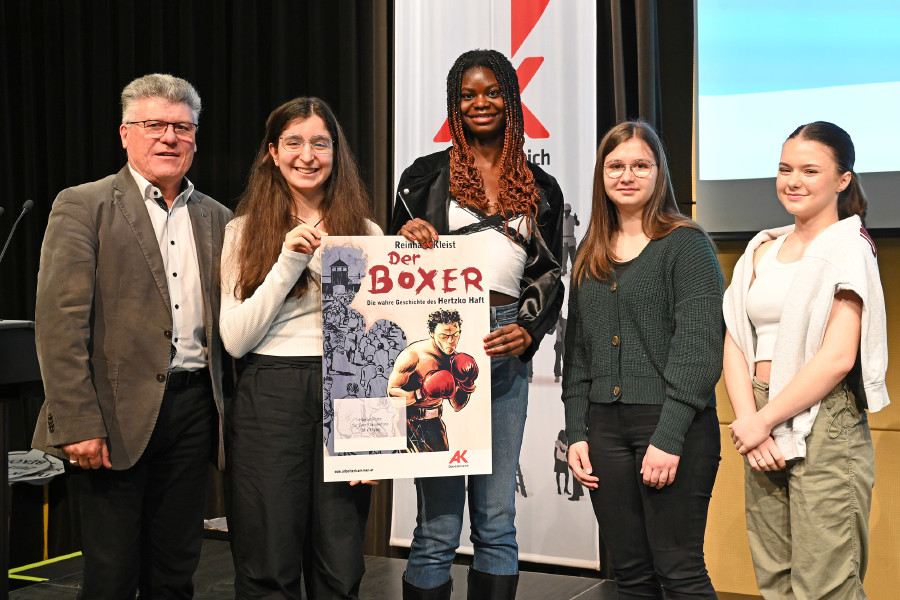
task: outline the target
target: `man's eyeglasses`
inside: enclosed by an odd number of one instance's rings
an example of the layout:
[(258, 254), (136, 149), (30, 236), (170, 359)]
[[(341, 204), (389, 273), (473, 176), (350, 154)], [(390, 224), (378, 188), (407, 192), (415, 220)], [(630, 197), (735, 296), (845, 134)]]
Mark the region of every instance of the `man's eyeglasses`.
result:
[(162, 137), (166, 132), (169, 126), (173, 126), (172, 127), (176, 136), (183, 139), (193, 139), (199, 126), (195, 123), (187, 122), (168, 122), (157, 120), (145, 120), (141, 121), (135, 121), (125, 122), (125, 124), (132, 125), (140, 125), (149, 137), (158, 138)]
[(604, 165), (604, 170), (607, 176), (612, 179), (617, 179), (623, 176), (627, 168), (630, 168), (633, 175), (638, 178), (645, 178), (649, 177), (655, 164), (648, 161), (639, 160), (629, 164), (621, 162), (611, 162)]
[(287, 152), (292, 153), (298, 153), (302, 150), (304, 146), (308, 144), (313, 152), (317, 154), (325, 154), (333, 150), (333, 140), (323, 136), (316, 136), (308, 140), (300, 136), (289, 135), (280, 138), (283, 149)]

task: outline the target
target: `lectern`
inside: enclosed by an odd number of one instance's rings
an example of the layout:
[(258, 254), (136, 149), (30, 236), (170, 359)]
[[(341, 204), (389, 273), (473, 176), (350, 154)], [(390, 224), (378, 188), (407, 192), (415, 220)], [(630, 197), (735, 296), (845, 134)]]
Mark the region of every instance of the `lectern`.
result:
[[(0, 320), (0, 401), (2, 408), (0, 415), (0, 449), (4, 458), (8, 457), (7, 423), (8, 419), (7, 403), (16, 401), (23, 397), (23, 390), (41, 382), (40, 371), (35, 347), (34, 322), (30, 321)], [(9, 495), (8, 468), (4, 465), (0, 479), (0, 514), (3, 518), (3, 525), (0, 529), (0, 566), (2, 572), (0, 579), (0, 598), (6, 598), (8, 594), (9, 542), (8, 538), (9, 510), (8, 501)]]

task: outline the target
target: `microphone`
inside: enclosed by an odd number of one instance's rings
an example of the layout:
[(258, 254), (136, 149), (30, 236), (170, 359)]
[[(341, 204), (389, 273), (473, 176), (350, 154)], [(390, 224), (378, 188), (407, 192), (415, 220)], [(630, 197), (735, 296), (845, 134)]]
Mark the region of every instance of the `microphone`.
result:
[(3, 207), (0, 207), (0, 216), (2, 216), (4, 214), (5, 210)]
[(23, 203), (22, 209), (18, 217), (14, 223), (3, 247), (2, 251), (0, 251), (0, 261), (1, 263), (18, 224), (27, 212), (28, 212), (33, 208), (34, 204), (33, 200), (29, 199)]

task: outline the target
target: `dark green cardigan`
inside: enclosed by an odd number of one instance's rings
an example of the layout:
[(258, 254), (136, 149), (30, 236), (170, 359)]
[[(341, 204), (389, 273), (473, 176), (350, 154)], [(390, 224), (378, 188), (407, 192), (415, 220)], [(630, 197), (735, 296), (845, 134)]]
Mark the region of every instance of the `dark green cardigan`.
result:
[(619, 278), (614, 274), (602, 282), (586, 276), (580, 285), (573, 285), (570, 293), (562, 395), (565, 404), (566, 432), (570, 444), (587, 440), (587, 415), (590, 402), (663, 405), (660, 421), (649, 443), (666, 452), (680, 456), (685, 434), (697, 412), (715, 404), (714, 389), (722, 370), (724, 327), (722, 313), (723, 277), (712, 246), (702, 231), (689, 227), (679, 227), (664, 238), (651, 241)]

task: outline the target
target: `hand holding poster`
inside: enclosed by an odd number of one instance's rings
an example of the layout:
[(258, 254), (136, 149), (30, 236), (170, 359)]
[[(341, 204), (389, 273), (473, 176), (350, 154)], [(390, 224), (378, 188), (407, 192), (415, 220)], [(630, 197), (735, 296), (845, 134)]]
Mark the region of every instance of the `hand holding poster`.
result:
[(482, 340), (489, 331), (488, 287), (483, 279), (487, 257), (482, 248), (472, 247), (472, 240), (448, 235), (426, 249), (401, 237), (324, 237), (322, 249), (323, 362), (325, 481), (491, 473), (490, 359), (485, 353)]

